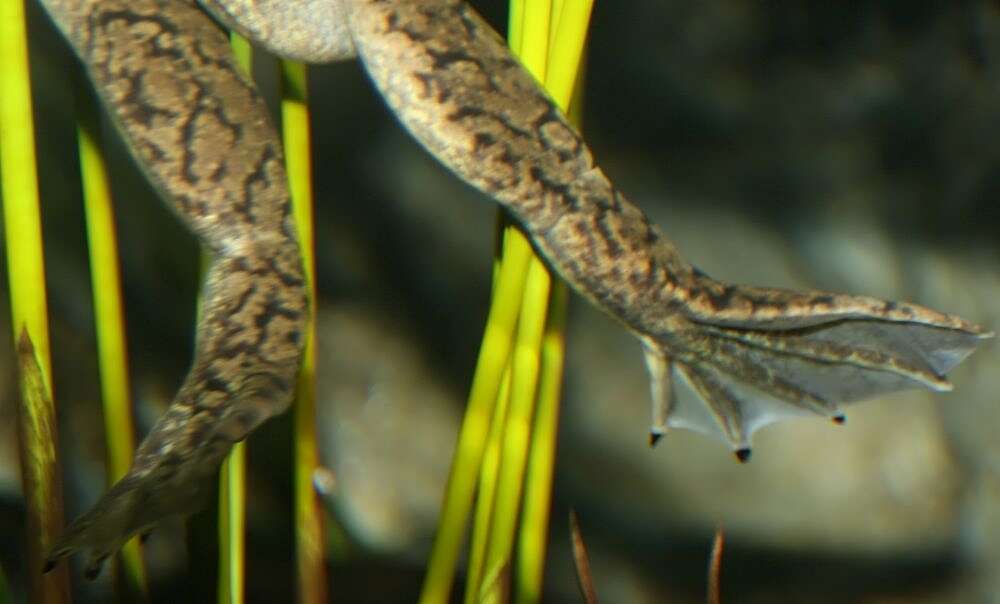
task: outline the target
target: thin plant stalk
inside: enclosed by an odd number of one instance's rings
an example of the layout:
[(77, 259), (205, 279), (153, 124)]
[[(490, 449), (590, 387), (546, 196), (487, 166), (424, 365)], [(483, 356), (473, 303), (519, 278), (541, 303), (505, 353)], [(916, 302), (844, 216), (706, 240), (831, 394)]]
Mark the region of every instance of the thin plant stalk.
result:
[[(99, 111), (86, 87), (78, 80), (76, 93), (77, 105), (77, 138), (88, 239), (91, 279), (106, 442), (108, 451), (108, 485), (115, 483), (128, 472), (135, 445), (130, 392), (125, 324), (122, 302), (118, 250), (112, 200), (100, 129)], [(142, 594), (148, 592), (146, 574), (139, 538), (132, 538), (122, 549), (121, 556), (124, 566), (127, 589)]]
[[(476, 483), (476, 472), (490, 472), (491, 460), (483, 461), (483, 450), (497, 400), (502, 375), (510, 369), (515, 326), (519, 321), (528, 323), (518, 350), (522, 359), (534, 359), (534, 366), (529, 369), (527, 361), (522, 363), (520, 384), (510, 404), (521, 408), (507, 437), (520, 442), (518, 446), (508, 445), (507, 486), (497, 485), (507, 493), (503, 498), (506, 511), (514, 510), (515, 518), (524, 474), (524, 461), (533, 437), (528, 435), (538, 383), (545, 383), (548, 403), (545, 443), (540, 446), (554, 454), (555, 424), (551, 414), (558, 415), (558, 395), (562, 369), (561, 344), (549, 348), (552, 362), (539, 364), (544, 346), (538, 328), (546, 324), (549, 291), (559, 292), (550, 286), (545, 265), (531, 254), (530, 245), (516, 226), (509, 224), (503, 229), (500, 257), (494, 268), (494, 293), (465, 418), (460, 432), (437, 534), (420, 602), (447, 602)], [(552, 16), (566, 14), (562, 0), (550, 4), (512, 0), (510, 11), (510, 42), (515, 52), (539, 79), (544, 78), (550, 48), (548, 43)], [(495, 579), (510, 570), (509, 556), (513, 525), (507, 522), (502, 530), (473, 531), (472, 557), (466, 600), (495, 595)], [(502, 515), (481, 492), (476, 515), (478, 528), (482, 518), (496, 519)], [(493, 550), (493, 562), (480, 565), (478, 557), (485, 543)], [(547, 534), (547, 511), (550, 494), (534, 497), (545, 504), (542, 535)], [(531, 286), (531, 296), (524, 295), (528, 273), (542, 280)], [(548, 472), (534, 472), (546, 478), (551, 490), (551, 465)], [(507, 255), (510, 249), (524, 249), (525, 256)], [(554, 328), (561, 332), (559, 317), (566, 309), (557, 312)], [(533, 326), (535, 344), (528, 345)], [(544, 331), (549, 342), (554, 340), (550, 331)], [(506, 424), (498, 433), (508, 433)]]
[(444, 502), (423, 588), (419, 601), (426, 604), (443, 603), (448, 601), (470, 511), (492, 416), (512, 344), (522, 297), (527, 266), (531, 253), (530, 244), (522, 237), (510, 236), (513, 227), (506, 229), (501, 252), (503, 260), (499, 269), (466, 411), (460, 431), (446, 490)]
[(577, 578), (584, 604), (598, 604), (598, 601), (592, 575), (587, 548), (580, 529), (578, 516), (572, 508), (569, 513), (570, 538)]
[(57, 434), (51, 382), (51, 368), (42, 238), (37, 183), (26, 24), (23, 0), (0, 0), (0, 103), (0, 173), (13, 334), (18, 352), (20, 397), (18, 405), (18, 430), (23, 490), (27, 512), (27, 566), (29, 595), (32, 602), (69, 602), (68, 573), (65, 566), (46, 575), (42, 575), (44, 554), (63, 527), (63, 515), (56, 450)]
[(65, 572), (60, 580), (54, 580), (43, 574), (52, 568), (42, 565), (42, 560), (52, 540), (62, 528), (61, 495), (58, 480), (58, 460), (55, 445), (58, 437), (53, 404), (37, 352), (26, 329), (22, 327), (17, 346), (18, 368), (21, 396), (21, 401), (17, 408), (17, 435), (20, 448), (22, 483), (26, 509), (28, 537), (28, 580), (30, 601), (43, 603), (69, 601), (68, 576)]
[(526, 3), (525, 0), (510, 0), (509, 4), (508, 19), (508, 46), (516, 53), (520, 51), (523, 45), (524, 35), (524, 23)]
[[(503, 413), (497, 413), (490, 428), (490, 449), (480, 468), (480, 491), (476, 502), (474, 527), (470, 542), (471, 551), (465, 598), (465, 602), (486, 602), (505, 597), (509, 590), (510, 563), (508, 557), (510, 537), (505, 527), (513, 531), (516, 524), (516, 511), (510, 519), (512, 497), (516, 500), (521, 481), (516, 471), (523, 466), (511, 458), (520, 447), (510, 445), (519, 440), (522, 444), (528, 436), (523, 428), (526, 414), (532, 413), (534, 398), (533, 386), (537, 368), (530, 360), (532, 346), (529, 326), (539, 325), (530, 314), (524, 312), (525, 301), (533, 298), (532, 292), (538, 284), (536, 266), (537, 260), (531, 252), (524, 268), (524, 288), (517, 307), (518, 324), (511, 352), (495, 370), (504, 371), (506, 389), (498, 394), (497, 407), (503, 407)], [(549, 5), (540, 2), (529, 5), (522, 2), (512, 2), (510, 8), (510, 35), (521, 42), (512, 46), (513, 53), (520, 54), (524, 49), (524, 40), (538, 41), (548, 15)], [(498, 215), (498, 226), (503, 233), (504, 244), (530, 245), (516, 223), (502, 211)], [(540, 48), (536, 43), (529, 51), (536, 65), (544, 63), (546, 35)], [(494, 274), (506, 266), (509, 260), (502, 252), (496, 260)], [(513, 359), (525, 359), (527, 353), (528, 363), (514, 364)]]
[[(525, 603), (541, 601), (544, 578), (544, 568), (547, 546), (565, 351), (565, 327), (567, 315), (568, 293), (565, 284), (557, 279), (551, 288), (545, 330), (541, 345), (541, 366), (538, 379), (537, 404), (524, 487), (524, 500), (515, 559), (516, 563), (514, 602)], [(549, 47), (549, 62), (545, 84), (553, 99), (568, 115), (570, 122), (579, 129), (582, 98), (582, 60), (587, 29), (592, 8), (592, 0), (558, 0), (552, 11), (553, 31)], [(572, 82), (571, 87), (565, 87), (564, 82)]]
[(51, 390), (51, 369), (43, 254), (35, 155), (34, 131), (24, 7), (24, 0), (1, 0), (0, 6), (0, 76), (0, 179), (3, 200), (13, 331), (16, 342), (21, 327), (27, 329), (42, 368), (47, 389)]
[(511, 401), (504, 428), (504, 439), (495, 505), (490, 533), (485, 567), (487, 574), (505, 566), (509, 566), (517, 527), (527, 458), (530, 445), (540, 365), (541, 342), (544, 332), (551, 278), (545, 266), (534, 257), (529, 265), (517, 336), (511, 364)]
[(504, 375), (490, 427), (489, 435), (481, 466), (480, 475), (472, 533), (466, 583), (465, 604), (473, 604), (478, 601), (478, 591), (482, 578), (483, 567), (485, 563), (487, 542), (492, 520), (503, 438), (503, 431), (509, 401), (510, 373), (508, 370)]
[(707, 579), (707, 596), (706, 600), (708, 604), (721, 604), (721, 564), (724, 546), (724, 531), (721, 523), (717, 528), (714, 537), (709, 560)]
[(282, 98), (281, 103), (283, 136), (289, 187), (302, 255), (308, 298), (308, 321), (305, 329), (303, 361), (298, 380), (293, 422), (294, 426), (295, 467), (294, 472), (296, 550), (299, 601), (310, 604), (320, 604), (327, 601), (325, 518), (321, 501), (313, 485), (313, 478), (320, 464), (317, 440), (316, 413), (316, 297), (311, 145), (306, 66), (293, 61), (281, 61)]
[[(515, 601), (534, 602), (540, 600), (548, 526), (548, 518), (562, 376), (566, 294), (562, 286), (554, 292), (558, 307), (550, 306), (550, 278), (544, 262), (534, 257), (529, 267), (529, 282), (523, 302), (518, 345), (513, 360), (516, 386), (505, 432), (506, 438), (497, 506), (494, 515), (495, 522), (490, 537), (490, 554), (486, 569), (512, 566), (512, 548), (516, 530), (520, 521), (517, 586), (514, 591)], [(583, 42), (569, 36), (585, 37), (589, 6), (585, 12), (565, 1), (551, 3), (548, 12), (538, 3), (529, 4), (525, 9), (521, 55), (527, 68), (549, 87), (552, 82), (575, 81)], [(553, 20), (584, 17), (584, 22), (554, 26)], [(569, 102), (570, 87), (555, 101), (565, 110)], [(568, 55), (572, 58), (557, 65), (550, 63), (550, 57)], [(533, 458), (533, 470), (526, 477), (526, 464), (530, 454)], [(544, 404), (533, 424), (536, 402)], [(522, 491), (524, 495), (524, 518), (519, 515)]]
[[(523, 0), (513, 0), (511, 14), (521, 14), (521, 19), (520, 23), (510, 22), (509, 27), (511, 33), (508, 37), (508, 42), (513, 52), (539, 82), (544, 82), (547, 74), (549, 47), (550, 38), (549, 34), (553, 5), (552, 1), (539, 1), (527, 2)], [(515, 4), (524, 6), (514, 9)], [(515, 45), (515, 39), (519, 40), (519, 44)]]
[(220, 474), (219, 505), (219, 564), (218, 603), (223, 604), (238, 604), (243, 602), (245, 597), (245, 571), (246, 465), (247, 460), (245, 443), (241, 442), (235, 445), (223, 464)]
[(568, 292), (564, 283), (558, 281), (552, 284), (549, 305), (549, 312), (541, 347), (541, 367), (538, 386), (536, 410), (524, 488), (524, 505), (516, 550), (516, 584), (514, 590), (515, 602), (536, 602), (541, 600), (550, 515), (565, 348), (565, 332)]
[(508, 228), (503, 238), (502, 253), (503, 260), (499, 269), (466, 411), (459, 434), (440, 519), (420, 599), (422, 603), (442, 603), (448, 601), (477, 482), (480, 466), (494, 408), (513, 341), (531, 247), (524, 238), (508, 236), (514, 229)]
[[(557, 18), (553, 20), (554, 36), (549, 48), (548, 67), (545, 80), (545, 87), (555, 102), (565, 111), (569, 111), (571, 122), (574, 122), (572, 112), (568, 110), (572, 104), (570, 99), (581, 96), (577, 93), (577, 84), (583, 80), (579, 76), (594, 0), (561, 0)], [(574, 125), (579, 127), (578, 119)]]
[[(219, 564), (217, 594), (219, 604), (238, 604), (244, 601), (245, 579), (245, 529), (246, 507), (246, 442), (238, 442), (233, 447), (220, 469), (219, 490), (218, 530), (219, 534)], [(237, 64), (249, 75), (252, 71), (252, 48), (248, 40), (236, 34), (231, 34), (231, 44)]]
[[(498, 576), (503, 583), (508, 583), (514, 534), (517, 528), (525, 465), (531, 439), (531, 427), (539, 369), (539, 355), (546, 314), (546, 308), (551, 279), (545, 267), (533, 253), (528, 265), (525, 288), (521, 303), (517, 336), (512, 355), (508, 360), (512, 378), (510, 409), (499, 432), (503, 435), (499, 473), (489, 530), (485, 536), (487, 550), (483, 574), (484, 584), (471, 586), (472, 593), (481, 598), (495, 591)], [(517, 3), (511, 5), (512, 17), (520, 16), (520, 21), (511, 21), (509, 43), (514, 39), (520, 40), (520, 45), (511, 44), (512, 51), (539, 81), (544, 81), (549, 44), (549, 25), (553, 6), (551, 2)], [(523, 237), (523, 233), (514, 227), (508, 236)], [(472, 549), (481, 547), (474, 534)]]

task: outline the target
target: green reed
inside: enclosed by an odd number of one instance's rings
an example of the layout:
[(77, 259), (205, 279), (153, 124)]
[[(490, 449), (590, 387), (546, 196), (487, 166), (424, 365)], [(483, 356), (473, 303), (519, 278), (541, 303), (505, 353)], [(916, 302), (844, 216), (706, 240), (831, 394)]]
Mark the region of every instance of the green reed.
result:
[(52, 396), (50, 348), (47, 318), (47, 302), (38, 192), (24, 0), (0, 0), (0, 104), (0, 174), (13, 336), (18, 355), (20, 399), (17, 405), (18, 438), (23, 490), (27, 513), (27, 566), (29, 595), (33, 602), (64, 602), (69, 600), (68, 574), (64, 567), (43, 576), (43, 556), (64, 525), (56, 448), (57, 437), (55, 413)]
[[(534, 255), (526, 238), (517, 226), (501, 216), (501, 234), (490, 309), (466, 411), (455, 452), (438, 529), (421, 596), (421, 603), (448, 602), (470, 512), (478, 486), (465, 595), (465, 602), (504, 601), (512, 595), (516, 601), (532, 602), (540, 600), (547, 536), (563, 362), (566, 292), (562, 283), (554, 282), (543, 262)], [(514, 52), (565, 110), (576, 83), (592, 4), (591, 0), (553, 0), (549, 3), (512, 0), (510, 10), (510, 43)], [(516, 552), (517, 580), (509, 587)]]

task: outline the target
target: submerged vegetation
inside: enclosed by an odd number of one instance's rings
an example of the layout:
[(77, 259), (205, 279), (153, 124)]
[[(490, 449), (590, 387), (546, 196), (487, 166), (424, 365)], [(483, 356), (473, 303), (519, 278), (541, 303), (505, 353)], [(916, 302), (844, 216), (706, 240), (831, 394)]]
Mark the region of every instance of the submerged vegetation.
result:
[[(480, 483), (466, 601), (496, 600), (502, 592), (523, 603), (541, 598), (562, 370), (566, 287), (556, 284), (514, 224), (501, 214), (495, 273), (494, 296), (462, 438), (456, 454), (437, 543), (429, 565), (422, 602), (444, 602), (448, 598), (476, 487)], [(48, 528), (29, 531), (29, 569), (32, 600), (50, 602), (69, 597), (66, 570), (42, 576), (41, 555), (62, 525), (54, 415), (50, 379), (41, 231), (36, 190), (26, 40), (22, 0), (4, 0), (2, 61), (19, 69), (4, 69), (1, 154), (13, 324), (23, 326), (18, 342), (22, 385), (22, 460), (32, 460), (22, 472), (32, 525)], [(112, 483), (126, 473), (134, 447), (126, 334), (111, 195), (98, 111), (85, 87), (77, 91), (79, 156), (88, 233), (97, 340), (108, 453), (108, 478)], [(565, 109), (575, 88), (591, 7), (590, 0), (554, 0), (550, 3), (513, 0), (510, 10), (511, 46)], [(326, 602), (325, 537), (323, 516), (313, 485), (318, 463), (315, 420), (315, 325), (309, 327), (294, 417), (294, 485), (299, 602)], [(311, 295), (315, 301), (309, 118), (304, 65), (281, 62), (281, 117), (289, 179)], [(220, 472), (218, 601), (241, 602), (245, 597), (246, 450), (243, 442), (235, 447)], [(124, 581), (118, 586), (132, 597), (146, 597), (148, 582), (139, 539), (133, 539), (123, 551)], [(233, 37), (234, 52), (246, 70), (251, 68), (251, 49), (244, 39)]]
[[(979, 318), (995, 317), (993, 306), (967, 287), (994, 264), (951, 253), (994, 237), (986, 219), (962, 226), (994, 192), (992, 152), (980, 123), (949, 114), (954, 95), (984, 100), (995, 53), (988, 43), (993, 9), (968, 17), (978, 25), (971, 34), (932, 14), (881, 14), (859, 25), (829, 10), (818, 17), (775, 9), (776, 17), (720, 4), (697, 19), (669, 3), (668, 19), (628, 23), (635, 36), (618, 38), (595, 56), (608, 76), (587, 104), (629, 106), (636, 91), (648, 85), (659, 118), (654, 125), (617, 114), (615, 136), (624, 148), (653, 141), (662, 151), (642, 158), (628, 151), (608, 162), (609, 173), (652, 173), (650, 189), (675, 194), (658, 220), (690, 240), (698, 229), (711, 242), (690, 255), (714, 275), (719, 267), (756, 282), (762, 266), (779, 265), (774, 285), (808, 265), (813, 285), (920, 299)], [(310, 327), (295, 409), (235, 450), (221, 473), (217, 507), (194, 521), (188, 545), (192, 568), (177, 571), (211, 584), (196, 594), (232, 603), (265, 596), (246, 589), (274, 571), (284, 598), (294, 591), (302, 602), (326, 602), (366, 583), (379, 593), (428, 602), (537, 601), (553, 587), (545, 563), (567, 561), (562, 501), (551, 501), (564, 359), (567, 290), (546, 271), (514, 224), (498, 216), (490, 308), (431, 555), (396, 552), (391, 560), (353, 543), (319, 501), (316, 484), (335, 485), (337, 477), (319, 463), (322, 426), (316, 423), (317, 326)], [(693, 577), (682, 590), (701, 598), (704, 536), (719, 517), (728, 517), (740, 585), (756, 586), (762, 576), (831, 576), (805, 591), (834, 599), (843, 593), (823, 586), (843, 582), (847, 594), (941, 590), (965, 580), (956, 551), (988, 569), (1000, 557), (981, 535), (973, 539), (955, 527), (987, 523), (994, 505), (974, 472), (991, 478), (992, 396), (956, 381), (964, 390), (939, 410), (924, 399), (897, 401), (874, 429), (869, 415), (840, 428), (867, 440), (853, 450), (835, 449), (820, 428), (736, 471), (713, 465), (698, 439), (678, 434), (688, 453), (660, 449), (652, 463), (601, 439), (572, 463), (587, 465), (558, 489), (576, 499), (585, 487), (607, 491), (603, 504), (581, 505), (584, 529), (597, 547), (592, 571), (576, 517), (569, 532), (584, 602), (615, 591), (607, 576), (632, 550), (609, 563), (606, 553), (627, 541), (650, 558), (635, 562), (635, 575)], [(21, 0), (0, 0), (0, 157), (10, 300), (20, 377), (19, 429), (28, 544), (23, 567), (0, 568), (0, 604), (26, 590), (47, 602), (69, 598), (68, 566), (41, 576), (41, 552), (62, 524), (60, 486), (90, 479), (59, 475), (53, 411), (69, 391), (52, 380), (29, 87)], [(106, 163), (117, 169), (114, 141), (101, 141), (101, 114), (81, 91), (77, 101), (78, 143), (87, 222), (96, 342), (109, 482), (126, 471), (133, 446), (132, 396), (141, 410), (157, 397), (131, 371), (125, 336), (148, 326), (124, 321), (126, 310), (148, 318), (169, 309), (123, 309)], [(346, 257), (366, 269), (381, 261), (340, 254), (356, 223), (313, 240), (309, 122), (342, 110), (337, 104), (308, 105), (305, 66), (260, 56), (256, 70), (279, 112), (312, 304), (317, 300), (316, 254), (322, 286), (324, 256)], [(511, 1), (509, 44), (579, 126), (580, 62), (591, 5), (585, 1)], [(587, 395), (587, 406), (606, 406), (604, 419), (588, 425), (590, 409), (573, 408), (572, 436), (628, 432), (640, 444), (647, 406), (644, 378), (610, 362), (615, 382)], [(115, 570), (114, 588), (126, 598), (158, 593), (155, 557), (163, 554), (156, 539), (144, 549), (133, 539)], [(872, 238), (881, 258), (848, 275), (827, 256), (855, 259), (865, 254), (824, 226), (823, 211)], [(757, 253), (754, 246), (784, 228), (795, 232), (811, 256)], [(759, 236), (749, 241), (734, 232), (727, 204), (745, 204)], [(925, 219), (947, 244), (943, 255), (911, 237)], [(721, 535), (710, 561), (709, 602), (719, 602)], [(402, 246), (415, 257), (432, 246), (431, 237), (417, 228)], [(614, 53), (663, 53), (627, 67), (607, 67)], [(969, 46), (952, 73), (942, 36)], [(707, 220), (690, 221), (685, 203), (702, 207), (705, 197), (718, 202)], [(881, 238), (883, 221), (907, 240), (901, 252)], [(387, 219), (360, 225), (381, 237), (399, 235)], [(792, 547), (764, 531), (779, 525), (793, 527)], [(830, 54), (817, 47), (851, 35), (861, 39)], [(926, 61), (910, 38), (923, 39), (941, 61)], [(626, 19), (639, 9), (622, 6), (597, 18)], [(903, 67), (896, 71), (877, 55), (887, 45)], [(932, 284), (966, 293), (947, 304)], [(263, 539), (254, 517), (280, 520)], [(775, 495), (771, 500), (750, 495), (752, 482)], [(887, 545), (873, 546), (862, 537), (884, 534)], [(800, 201), (819, 195), (815, 216)], [(294, 564), (272, 570), (269, 562), (295, 557)], [(447, 336), (431, 326), (424, 335), (443, 342)], [(893, 104), (894, 95), (916, 99), (914, 106)], [(754, 538), (757, 557), (740, 552)], [(947, 200), (942, 210), (926, 201), (934, 196)], [(598, 336), (590, 346), (616, 347)], [(440, 366), (455, 360), (433, 351)], [(671, 78), (651, 78), (653, 70), (668, 71)], [(675, 550), (664, 534), (684, 540)], [(185, 257), (181, 237), (172, 253)], [(425, 183), (406, 174), (414, 190)], [(825, 29), (811, 20), (830, 17)], [(908, 171), (916, 156), (920, 175)]]

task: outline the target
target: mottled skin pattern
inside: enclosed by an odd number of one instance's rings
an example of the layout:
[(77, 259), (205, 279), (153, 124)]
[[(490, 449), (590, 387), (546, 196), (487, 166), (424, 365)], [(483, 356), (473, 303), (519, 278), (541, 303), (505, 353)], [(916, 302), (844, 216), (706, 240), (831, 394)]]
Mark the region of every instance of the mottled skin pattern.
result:
[(93, 548), (87, 574), (96, 576), (102, 560), (120, 547), (124, 540), (168, 515), (194, 512), (229, 448), (268, 418), (284, 411), (290, 403), (300, 356), (301, 334), (306, 315), (302, 268), (286, 187), (282, 152), (259, 94), (234, 65), (227, 38), (194, 4), (177, 1), (129, 0), (49, 1), (48, 10), (76, 49), (138, 161), (156, 187), (213, 256), (205, 277), (194, 364), (169, 409), (138, 448), (130, 471), (92, 509), (73, 524), (53, 550), (51, 562), (81, 547)]
[[(674, 387), (678, 377), (708, 410), (713, 424), (742, 460), (747, 458), (752, 430), (787, 413), (759, 414), (760, 401), (779, 403), (779, 408), (842, 419), (839, 403), (909, 387), (950, 388), (944, 374), (991, 334), (967, 321), (919, 306), (862, 297), (739, 286), (713, 280), (688, 263), (643, 212), (613, 187), (576, 131), (508, 51), (502, 39), (464, 2), (456, 0), (203, 0), (212, 15), (279, 54), (317, 62), (359, 57), (391, 109), (416, 139), (459, 177), (498, 200), (519, 220), (546, 261), (580, 294), (619, 320), (642, 341), (652, 379), (654, 439), (672, 425), (705, 427), (684, 418)], [(89, 575), (127, 539), (168, 514), (189, 512), (232, 444), (288, 405), (300, 350), (299, 336), (305, 312), (302, 275), (284, 180), (281, 151), (257, 92), (232, 64), (225, 36), (193, 2), (178, 0), (42, 0), (76, 50), (140, 164), (168, 202), (213, 253), (193, 368), (172, 405), (141, 445), (130, 473), (70, 528), (52, 552), (49, 565), (80, 549), (90, 549)]]

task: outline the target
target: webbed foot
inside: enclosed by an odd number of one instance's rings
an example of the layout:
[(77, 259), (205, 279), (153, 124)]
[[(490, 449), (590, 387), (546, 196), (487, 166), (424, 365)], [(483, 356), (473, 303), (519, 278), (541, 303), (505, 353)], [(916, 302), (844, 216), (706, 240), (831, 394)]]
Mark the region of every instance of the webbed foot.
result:
[[(921, 388), (942, 392), (953, 388), (945, 375), (993, 334), (962, 319), (914, 305), (857, 297), (726, 286), (731, 302), (726, 312), (693, 314), (685, 325), (659, 340), (644, 337), (644, 346), (652, 383), (654, 431), (661, 433), (668, 427), (684, 427), (715, 436), (726, 442), (742, 462), (749, 458), (751, 434), (763, 426), (795, 416), (820, 415), (842, 425), (846, 418), (839, 405), (898, 391)], [(744, 307), (761, 311), (736, 313), (745, 301)], [(771, 312), (780, 306), (786, 313)]]

